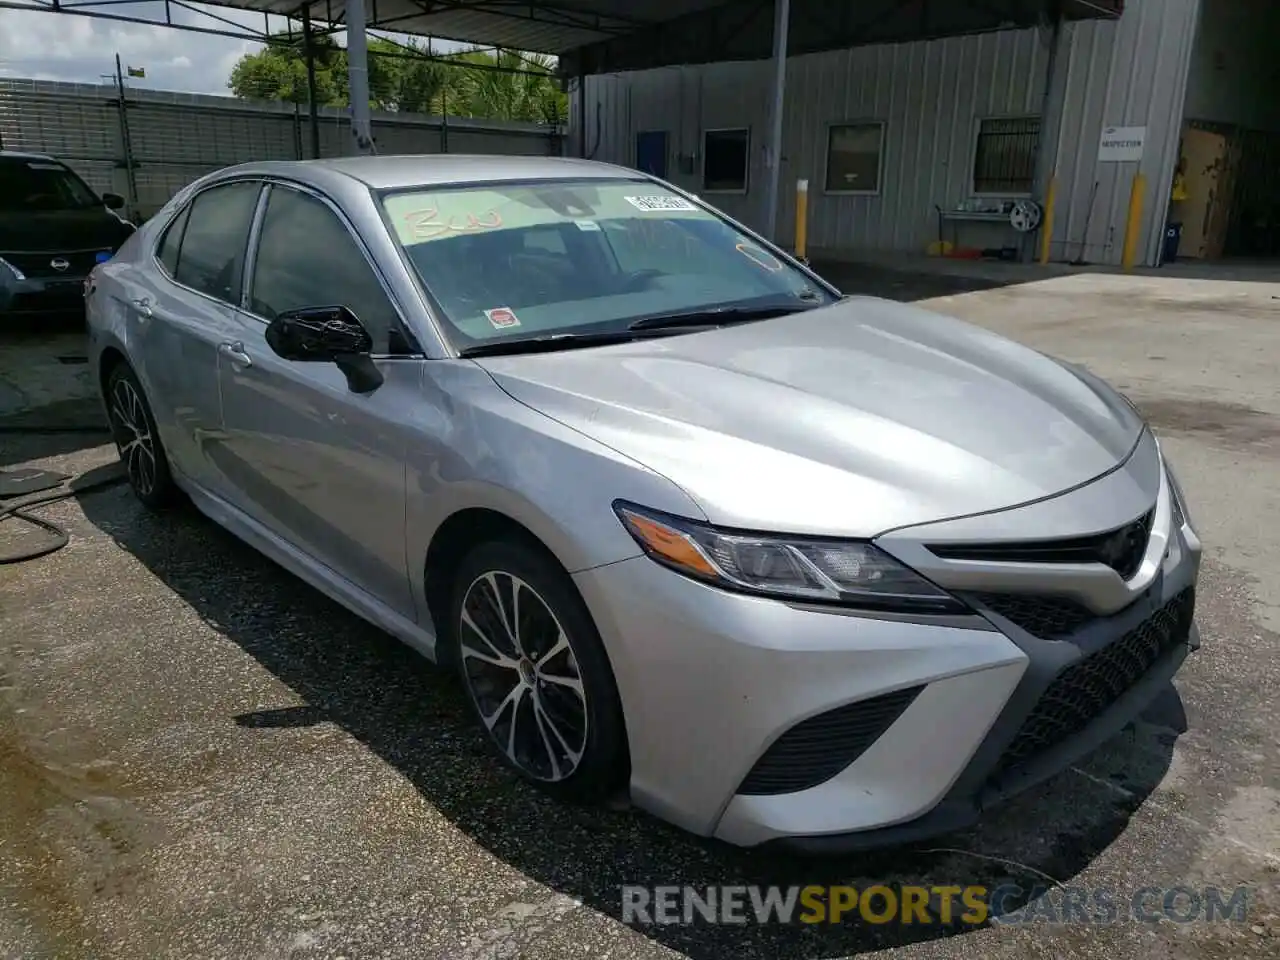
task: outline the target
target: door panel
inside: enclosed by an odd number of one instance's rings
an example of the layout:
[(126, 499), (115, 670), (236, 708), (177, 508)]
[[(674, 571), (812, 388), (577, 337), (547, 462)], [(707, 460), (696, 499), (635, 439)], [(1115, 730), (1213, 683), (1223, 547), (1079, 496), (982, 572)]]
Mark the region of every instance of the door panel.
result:
[(163, 232), (156, 250), (160, 266), (147, 261), (126, 296), (135, 356), (142, 358), (143, 374), (167, 452), (179, 472), (208, 491), (225, 496), (227, 489), (209, 455), (210, 444), (216, 441), (221, 424), (217, 347), (239, 329), (237, 315), (249, 229), (263, 184), (257, 181), (238, 181), (216, 185), (196, 195)]
[(218, 365), (223, 401), (223, 438), (213, 449), (217, 468), (231, 483), (233, 504), (301, 550), (405, 616), (415, 615), (405, 561), (405, 476), (407, 433), (397, 425), (398, 413), (420, 402), (420, 361), (383, 361), (378, 364), (386, 380), (375, 392), (363, 396), (352, 393), (342, 372), (332, 363), (301, 363), (280, 359), (265, 343), (263, 322), (243, 313), (235, 341), (243, 349), (219, 351)]
[(1226, 138), (1221, 135), (1189, 127), (1184, 133), (1182, 150), (1188, 198), (1180, 203), (1175, 215), (1181, 218), (1183, 225), (1183, 235), (1179, 255), (1197, 258), (1209, 258), (1213, 253), (1212, 226), (1216, 207), (1221, 198), (1221, 174), (1226, 154)]
[[(161, 277), (155, 283), (139, 284), (130, 293), (130, 332), (138, 346), (133, 355), (144, 358), (146, 383), (166, 453), (180, 473), (206, 489), (220, 493), (226, 489), (209, 460), (208, 449), (220, 430), (221, 412), (218, 376), (217, 346), (238, 328), (234, 309), (171, 284)], [(153, 271), (146, 274), (149, 279), (159, 276)]]
[[(415, 615), (405, 558), (406, 411), (421, 403), (422, 361), (408, 356), (388, 360), (387, 354), (408, 352), (399, 315), (363, 248), (336, 209), (316, 194), (273, 184), (266, 200), (256, 250), (251, 252), (247, 310), (238, 314), (239, 332), (217, 351), (224, 434), (216, 449), (217, 466), (233, 487), (232, 502), (272, 531), (407, 618)], [(335, 363), (286, 361), (266, 343), (267, 321), (285, 311), (320, 306), (347, 306), (370, 333), (384, 382), (369, 394), (354, 394)]]

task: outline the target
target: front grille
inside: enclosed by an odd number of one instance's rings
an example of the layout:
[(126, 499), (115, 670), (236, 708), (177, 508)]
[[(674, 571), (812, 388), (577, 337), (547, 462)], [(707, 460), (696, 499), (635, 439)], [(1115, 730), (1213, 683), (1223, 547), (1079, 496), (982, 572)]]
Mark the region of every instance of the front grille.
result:
[(932, 544), (927, 548), (937, 556), (946, 559), (999, 562), (1018, 562), (1052, 564), (1079, 564), (1100, 563), (1111, 568), (1127, 581), (1137, 573), (1145, 554), (1154, 516), (1154, 508), (1141, 517), (1120, 528), (1087, 537), (1039, 541), (1022, 541), (1006, 543)]
[(856, 760), (900, 717), (924, 688), (917, 686), (852, 703), (804, 720), (781, 735), (756, 763), (737, 791), (742, 795), (775, 795), (792, 793), (811, 788), (832, 779)]
[(1079, 603), (1068, 598), (1027, 594), (989, 594), (982, 593), (971, 595), (973, 600), (1034, 636), (1044, 639), (1059, 639), (1074, 632), (1095, 618), (1095, 614)]
[(1194, 589), (1188, 588), (1135, 628), (1108, 645), (1066, 667), (1050, 684), (999, 761), (995, 773), (1002, 774), (1015, 769), (1079, 732), (1142, 679), (1162, 656), (1187, 640), (1193, 619), (1195, 602)]
[[(0, 252), (0, 257), (14, 266), (28, 278), (41, 279), (65, 277), (72, 278), (80, 278), (88, 275), (96, 265), (99, 253), (110, 253), (109, 248), (104, 247), (99, 249), (69, 252)], [(59, 271), (51, 265), (53, 261), (60, 259), (68, 261), (67, 269)]]

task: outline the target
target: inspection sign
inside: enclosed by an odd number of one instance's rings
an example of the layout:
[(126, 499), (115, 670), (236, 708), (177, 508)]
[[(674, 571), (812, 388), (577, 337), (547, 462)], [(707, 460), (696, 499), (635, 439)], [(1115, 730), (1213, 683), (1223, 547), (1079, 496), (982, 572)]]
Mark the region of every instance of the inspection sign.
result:
[(1142, 159), (1145, 143), (1147, 128), (1143, 127), (1107, 127), (1103, 129), (1101, 138), (1098, 158), (1099, 162), (1137, 162)]

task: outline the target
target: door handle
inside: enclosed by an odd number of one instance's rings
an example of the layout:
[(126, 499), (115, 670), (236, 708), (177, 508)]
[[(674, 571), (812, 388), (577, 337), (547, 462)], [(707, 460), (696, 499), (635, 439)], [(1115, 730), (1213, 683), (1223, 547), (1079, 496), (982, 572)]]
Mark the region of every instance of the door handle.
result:
[(144, 320), (152, 318), (153, 312), (149, 298), (143, 297), (139, 298), (134, 298), (129, 301), (139, 316)]
[(239, 341), (234, 342), (221, 342), (218, 347), (219, 352), (230, 359), (233, 364), (240, 368), (247, 367), (252, 365), (252, 359), (245, 351), (244, 344)]

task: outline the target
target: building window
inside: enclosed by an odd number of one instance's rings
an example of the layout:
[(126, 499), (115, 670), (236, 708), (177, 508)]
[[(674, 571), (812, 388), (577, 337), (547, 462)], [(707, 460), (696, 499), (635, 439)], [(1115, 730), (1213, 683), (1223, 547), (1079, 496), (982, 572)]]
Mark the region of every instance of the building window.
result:
[(973, 187), (974, 194), (1029, 194), (1033, 191), (1040, 134), (1041, 120), (1037, 117), (983, 119), (980, 123), (975, 153)]
[(826, 174), (824, 189), (827, 193), (875, 194), (879, 192), (884, 135), (884, 125), (878, 122), (832, 124), (828, 131)]
[(746, 192), (748, 188), (749, 148), (749, 131), (745, 129), (709, 130), (704, 132), (703, 157), (703, 190), (709, 192)]

